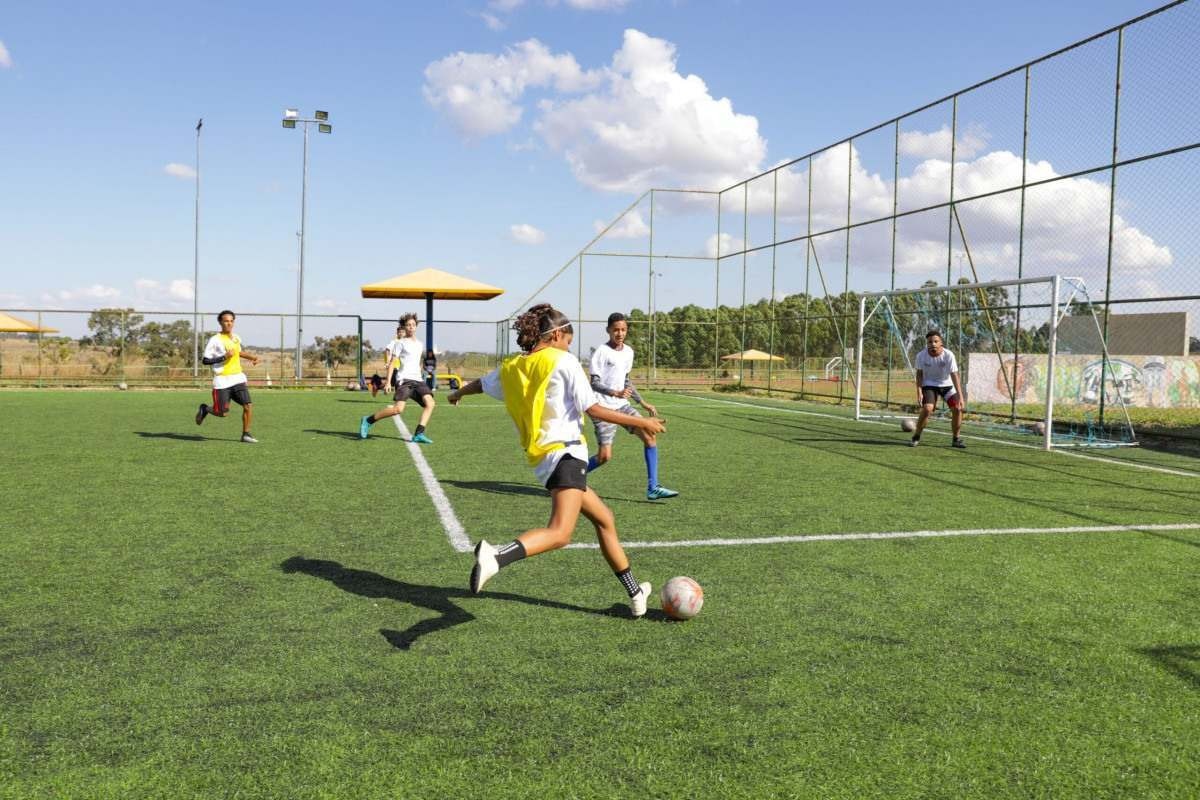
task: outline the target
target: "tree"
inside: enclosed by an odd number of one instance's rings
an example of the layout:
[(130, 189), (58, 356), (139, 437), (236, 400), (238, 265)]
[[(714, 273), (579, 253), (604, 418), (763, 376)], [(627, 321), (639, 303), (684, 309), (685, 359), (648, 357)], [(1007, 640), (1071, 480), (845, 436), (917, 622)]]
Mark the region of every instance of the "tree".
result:
[(160, 362), (170, 364), (186, 364), (193, 348), (192, 326), (186, 319), (173, 322), (164, 324), (153, 322), (148, 323), (135, 331), (135, 340), (137, 345), (151, 362)]
[(114, 352), (120, 349), (123, 337), (126, 345), (136, 345), (137, 335), (136, 330), (144, 320), (143, 315), (133, 313), (133, 309), (103, 308), (89, 314), (87, 325), (92, 335), (81, 340), (81, 344), (113, 348)]
[[(329, 368), (336, 369), (343, 363), (356, 359), (359, 345), (359, 340), (357, 336), (349, 335), (339, 335), (327, 339), (320, 337), (315, 337), (315, 345), (308, 351)], [(369, 350), (372, 346), (365, 340), (362, 345), (365, 350)]]

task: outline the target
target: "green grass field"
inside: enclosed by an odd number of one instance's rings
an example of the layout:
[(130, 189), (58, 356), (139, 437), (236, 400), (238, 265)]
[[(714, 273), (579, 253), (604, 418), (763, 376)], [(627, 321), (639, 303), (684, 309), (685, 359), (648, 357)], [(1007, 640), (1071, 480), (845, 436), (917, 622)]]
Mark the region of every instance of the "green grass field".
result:
[[(689, 574), (706, 587), (706, 608), (693, 622), (673, 623), (657, 611), (630, 621), (624, 593), (595, 548), (540, 555), (501, 572), (478, 597), (465, 590), (472, 559), (452, 546), (407, 445), (389, 420), (358, 441), (357, 418), (383, 404), (357, 393), (255, 391), (257, 445), (239, 445), (236, 419), (191, 421), (202, 392), (0, 392), (0, 435), (5, 455), (0, 519), (0, 797), (579, 798), (1193, 798), (1200, 795), (1200, 460), (1139, 450), (1093, 452), (1099, 461), (976, 439), (961, 453), (933, 432), (914, 450), (896, 427), (854, 423), (840, 409), (758, 398), (655, 395), (669, 427), (660, 444), (662, 481), (683, 494), (672, 501), (646, 502), (641, 448), (631, 436), (617, 439), (615, 460), (590, 478), (617, 518), (629, 548), (636, 576), (660, 586), (671, 575)], [(517, 450), (515, 434), (499, 403), (475, 396), (456, 409), (442, 401), (428, 430), (435, 444), (421, 450), (469, 538), (501, 543), (547, 519), (549, 504)], [(953, 530), (977, 535), (807, 540), (794, 537)], [(981, 530), (1085, 528), (1074, 531), (981, 534)], [(590, 527), (581, 522), (575, 542), (594, 543)]]

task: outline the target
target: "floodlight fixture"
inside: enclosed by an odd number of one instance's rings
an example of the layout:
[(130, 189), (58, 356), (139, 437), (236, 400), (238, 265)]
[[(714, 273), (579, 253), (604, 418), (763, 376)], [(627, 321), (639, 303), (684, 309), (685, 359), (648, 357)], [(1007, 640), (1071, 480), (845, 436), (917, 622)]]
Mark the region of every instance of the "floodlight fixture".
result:
[(315, 113), (315, 119), (322, 121), (327, 121), (329, 116), (327, 111), (317, 110)]
[(332, 132), (332, 125), (325, 123), (318, 123), (318, 130), (320, 133), (324, 133), (328, 134)]
[(287, 119), (295, 119), (299, 118), (299, 110), (295, 108), (286, 108), (283, 116)]
[(281, 121), (284, 128), (289, 128), (294, 129), (296, 126), (296, 120), (292, 119), (285, 119)]

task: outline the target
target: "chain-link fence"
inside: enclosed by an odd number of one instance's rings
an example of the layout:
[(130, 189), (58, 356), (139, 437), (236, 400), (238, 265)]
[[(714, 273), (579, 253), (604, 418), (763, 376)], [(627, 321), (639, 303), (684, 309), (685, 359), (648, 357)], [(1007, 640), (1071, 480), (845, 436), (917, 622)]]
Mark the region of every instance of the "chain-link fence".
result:
[[(1200, 409), (1200, 230), (1194, 225), (1200, 202), (1200, 5), (1176, 2), (718, 192), (652, 189), (640, 197), (525, 302), (551, 302), (582, 322), (576, 346), (582, 359), (605, 339), (603, 320), (614, 310), (631, 316), (630, 343), (638, 352), (638, 369), (651, 384), (728, 383), (843, 401), (852, 396), (854, 317), (861, 292), (1061, 274), (1083, 278), (1107, 328), (1129, 312), (1186, 312), (1188, 337), (1177, 352), (1150, 354), (1188, 362), (1164, 404), (1169, 410)], [(760, 349), (766, 360), (734, 355)]]
[[(191, 313), (144, 311), (128, 307), (94, 310), (12, 309), (13, 313), (34, 324), (39, 333), (0, 333), (0, 385), (52, 387), (122, 385), (135, 387), (206, 386), (212, 381), (211, 369), (198, 362), (208, 339), (218, 331), (215, 312), (206, 312), (195, 319)], [(383, 369), (383, 349), (394, 335), (396, 320), (365, 319), (355, 315), (304, 315), (299, 326), (295, 314), (238, 313), (234, 327), (246, 350), (260, 357), (258, 364), (242, 364), (252, 385), (264, 387), (345, 387), (359, 384), (361, 376)], [(494, 341), (495, 322), (438, 321), (437, 320), (439, 373), (464, 371), (474, 377), (490, 368), (498, 351)]]

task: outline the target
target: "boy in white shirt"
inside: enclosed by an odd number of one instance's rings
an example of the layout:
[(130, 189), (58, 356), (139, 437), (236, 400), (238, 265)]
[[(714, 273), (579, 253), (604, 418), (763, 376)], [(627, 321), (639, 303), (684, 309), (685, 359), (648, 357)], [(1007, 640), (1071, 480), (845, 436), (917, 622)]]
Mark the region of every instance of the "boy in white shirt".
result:
[(371, 425), (378, 421), (402, 413), (409, 398), (415, 397), (422, 408), (419, 422), (412, 436), (412, 442), (422, 444), (432, 444), (432, 440), (426, 436), (425, 430), (436, 404), (430, 389), (423, 379), (422, 368), (423, 347), (416, 336), (417, 315), (409, 313), (401, 317), (398, 333), (403, 335), (389, 343), (386, 353), (388, 374), (386, 386), (394, 386), (394, 404), (361, 419), (359, 433), (361, 439), (368, 438)]
[(213, 368), (212, 406), (201, 403), (195, 418), (196, 425), (201, 425), (208, 415), (224, 417), (230, 408), (230, 400), (243, 407), (241, 441), (245, 443), (258, 443), (250, 432), (252, 407), (247, 378), (241, 367), (241, 358), (257, 365), (259, 358), (243, 350), (242, 339), (233, 332), (236, 316), (231, 310), (222, 310), (217, 317), (222, 331), (212, 336), (207, 343), (203, 352), (202, 363)]
[[(592, 387), (605, 407), (622, 414), (635, 417), (641, 416), (629, 403), (629, 399), (636, 401), (653, 417), (657, 417), (657, 409), (641, 397), (629, 378), (634, 360), (634, 350), (625, 343), (628, 333), (628, 319), (618, 311), (608, 317), (606, 329), (610, 340), (594, 350), (590, 362), (590, 378)], [(626, 430), (643, 441), (647, 474), (647, 498), (653, 500), (675, 497), (678, 492), (661, 485), (658, 479), (658, 454), (655, 434), (631, 425), (626, 425)], [(610, 422), (593, 419), (599, 451), (588, 460), (588, 472), (593, 471), (612, 459), (612, 446), (619, 426)]]
[(916, 382), (918, 390), (918, 400), (921, 410), (910, 445), (914, 447), (919, 444), (922, 432), (935, 408), (939, 396), (951, 410), (952, 424), (952, 446), (959, 449), (966, 447), (960, 436), (964, 403), (958, 368), (954, 354), (944, 347), (942, 335), (937, 331), (931, 331), (926, 335), (927, 347), (918, 353), (916, 360)]

